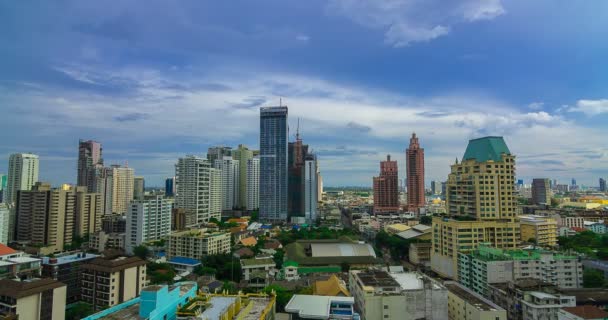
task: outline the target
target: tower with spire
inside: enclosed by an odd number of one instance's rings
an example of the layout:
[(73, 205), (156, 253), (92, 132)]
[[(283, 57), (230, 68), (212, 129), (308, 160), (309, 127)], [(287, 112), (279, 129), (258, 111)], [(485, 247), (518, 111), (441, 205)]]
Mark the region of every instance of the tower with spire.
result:
[(411, 137), (409, 146), (406, 150), (406, 163), (407, 191), (408, 209), (409, 211), (418, 212), (419, 208), (423, 208), (425, 205), (425, 182), (424, 149), (420, 147), (419, 139), (414, 132)]

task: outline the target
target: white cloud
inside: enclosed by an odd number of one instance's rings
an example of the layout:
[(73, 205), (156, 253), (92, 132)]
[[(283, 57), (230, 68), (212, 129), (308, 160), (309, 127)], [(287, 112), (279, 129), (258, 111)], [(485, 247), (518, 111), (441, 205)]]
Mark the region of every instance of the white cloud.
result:
[(544, 104), (544, 102), (533, 102), (529, 104), (528, 103), (528, 108), (532, 110), (539, 110), (543, 108)]
[(608, 99), (601, 99), (599, 100), (578, 100), (576, 106), (567, 108), (569, 112), (579, 112), (583, 113), (588, 116), (592, 116), (599, 115), (604, 113), (608, 113)]
[(422, 42), (429, 41), (448, 34), (452, 25), (459, 23), (493, 19), (505, 13), (501, 0), (429, 0), (423, 1), (407, 0), (330, 0), (327, 8), (329, 13), (347, 17), (360, 25), (385, 31), (385, 43), (397, 47), (403, 47), (415, 42)]
[(310, 39), (310, 37), (308, 35), (300, 34), (296, 36), (296, 40), (304, 42), (308, 42)]

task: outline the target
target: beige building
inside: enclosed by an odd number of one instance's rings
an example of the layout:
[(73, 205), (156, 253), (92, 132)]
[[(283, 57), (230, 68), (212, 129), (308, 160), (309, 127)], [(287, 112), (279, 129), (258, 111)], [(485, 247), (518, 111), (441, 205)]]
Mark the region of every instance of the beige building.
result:
[(554, 219), (546, 217), (534, 215), (527, 215), (523, 216), (519, 216), (521, 232), (521, 241), (530, 241), (532, 238), (537, 246), (552, 247), (557, 246), (557, 223)]
[(428, 242), (423, 242), (419, 243), (411, 243), (409, 247), (409, 253), (408, 251), (409, 259), (410, 263), (417, 265), (430, 265), (431, 255), (432, 244)]
[(119, 257), (112, 259), (97, 258), (88, 263), (81, 266), (82, 274), (82, 285), (81, 289), (82, 301), (89, 303), (97, 310), (102, 309), (116, 305), (139, 296), (141, 290), (146, 284), (146, 262), (137, 257)]
[(101, 218), (103, 214), (102, 195), (97, 193), (88, 193), (86, 187), (75, 187), (74, 189), (76, 196), (75, 202), (74, 231), (74, 236), (84, 237), (101, 230)]
[(240, 208), (246, 208), (248, 203), (247, 180), (247, 170), (248, 160), (253, 159), (254, 155), (254, 150), (251, 150), (246, 146), (242, 144), (239, 144), (238, 148), (232, 151), (232, 158), (239, 161), (239, 196), (238, 203)]
[(8, 319), (47, 320), (65, 320), (66, 296), (66, 285), (50, 278), (36, 279), (28, 281), (19, 281), (4, 279), (0, 281), (0, 314)]
[(133, 200), (134, 182), (134, 168), (122, 167), (119, 165), (111, 165), (112, 173), (112, 213), (124, 214), (128, 211), (130, 202)]
[(480, 295), (455, 282), (448, 281), (448, 282), (443, 283), (448, 290), (448, 320), (507, 320), (507, 314), (506, 310)]
[(187, 257), (200, 260), (207, 255), (221, 254), (230, 252), (231, 241), (231, 237), (230, 233), (218, 232), (209, 233), (204, 229), (194, 229), (171, 234), (168, 239), (167, 254), (168, 258), (178, 256), (183, 257)]
[(125, 233), (107, 233), (103, 231), (98, 232), (90, 235), (89, 242), (89, 248), (94, 250), (98, 252), (102, 252), (107, 249), (125, 249)]
[(517, 203), (515, 193), (515, 156), (512, 155), (502, 137), (486, 137), (477, 139), (470, 140), (461, 162), (456, 161), (452, 166), (446, 185), (446, 211), (449, 218), (433, 217), (433, 244), (431, 262), (432, 269), (441, 275), (453, 279), (457, 279), (458, 252), (476, 249), (479, 243), (488, 242), (499, 248), (514, 248), (520, 243), (520, 231), (516, 216)]

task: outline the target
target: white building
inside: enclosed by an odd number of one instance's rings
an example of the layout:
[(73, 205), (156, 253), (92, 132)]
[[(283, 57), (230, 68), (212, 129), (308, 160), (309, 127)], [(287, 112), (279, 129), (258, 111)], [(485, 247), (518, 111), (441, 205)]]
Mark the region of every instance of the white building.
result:
[(214, 163), (214, 168), (221, 170), (222, 188), (222, 210), (231, 210), (236, 207), (238, 207), (239, 193), (239, 179), (240, 177), (239, 172), (240, 168), (239, 161), (226, 156), (221, 159), (216, 159)]
[(221, 216), (223, 205), (222, 175), (221, 169), (210, 168), (209, 178), (210, 208), (209, 206), (210, 217), (214, 217), (219, 220)]
[(231, 237), (230, 233), (217, 232), (209, 233), (204, 229), (198, 229), (196, 230), (189, 230), (170, 234), (167, 249), (167, 254), (168, 258), (176, 257), (186, 257), (200, 260), (207, 255), (212, 255), (230, 253)]
[(179, 159), (175, 167), (176, 171), (176, 193), (175, 197), (176, 207), (185, 209), (186, 213), (186, 227), (192, 227), (207, 222), (213, 217), (220, 219), (222, 214), (211, 213), (211, 192), (210, 188), (212, 167), (210, 162), (203, 158), (191, 155)]
[(2, 203), (0, 203), (0, 243), (5, 244), (7, 244), (9, 239), (9, 221), (10, 210), (6, 204)]
[(247, 160), (247, 176), (246, 180), (247, 186), (247, 210), (255, 210), (259, 208), (259, 186), (260, 164), (260, 159), (257, 157)]
[(317, 216), (318, 199), (318, 195), (317, 170), (317, 161), (315, 156), (305, 159), (304, 178), (304, 199), (305, 215), (305, 219), (307, 223), (315, 223)]
[(126, 242), (125, 247), (127, 253), (132, 254), (135, 247), (143, 243), (150, 241), (158, 240), (170, 234), (171, 232), (171, 223), (172, 199), (163, 197), (164, 195), (146, 196), (143, 200), (137, 200), (133, 201), (127, 214), (126, 229)]
[(17, 195), (17, 191), (22, 190), (31, 190), (32, 186), (38, 181), (39, 169), (39, 159), (38, 155), (26, 153), (19, 153), (15, 154), (11, 154), (9, 158), (8, 176), (7, 181), (6, 192), (4, 195), (4, 202), (10, 204), (15, 203)]

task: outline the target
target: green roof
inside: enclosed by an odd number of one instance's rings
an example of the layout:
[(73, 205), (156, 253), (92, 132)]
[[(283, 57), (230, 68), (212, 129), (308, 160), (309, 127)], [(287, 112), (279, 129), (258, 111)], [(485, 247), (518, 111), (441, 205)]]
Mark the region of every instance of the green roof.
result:
[(332, 273), (341, 272), (341, 267), (339, 266), (322, 266), (320, 267), (306, 267), (298, 268), (298, 274), (323, 273)]
[(283, 263), (284, 268), (285, 267), (298, 267), (299, 264), (297, 262), (290, 260), (288, 260)]
[(482, 137), (484, 138), (473, 139), (469, 141), (467, 148), (463, 157), (463, 161), (473, 159), (479, 162), (485, 162), (489, 160), (496, 162), (502, 162), (501, 154), (511, 154), (503, 138), (503, 137), (494, 136)]

